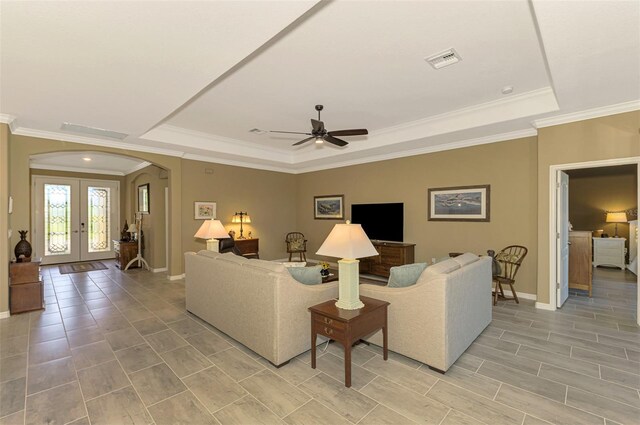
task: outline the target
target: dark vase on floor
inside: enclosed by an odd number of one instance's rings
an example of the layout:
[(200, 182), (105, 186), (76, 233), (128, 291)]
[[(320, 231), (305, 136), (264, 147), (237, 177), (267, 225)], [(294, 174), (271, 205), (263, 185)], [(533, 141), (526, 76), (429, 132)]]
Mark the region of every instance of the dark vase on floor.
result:
[(20, 230), (19, 232), (21, 240), (16, 244), (14, 251), (16, 258), (17, 262), (30, 261), (32, 252), (32, 247), (30, 243), (26, 240), (26, 236), (28, 231), (24, 230)]

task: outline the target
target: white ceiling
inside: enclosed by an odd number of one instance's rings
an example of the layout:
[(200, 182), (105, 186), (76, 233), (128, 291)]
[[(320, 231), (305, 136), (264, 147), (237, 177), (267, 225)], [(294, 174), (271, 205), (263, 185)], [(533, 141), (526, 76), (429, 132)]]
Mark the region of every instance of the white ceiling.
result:
[[(509, 139), (535, 134), (535, 127), (640, 108), (640, 1), (425, 1), (403, 2), (366, 1), (102, 2), (21, 2), (0, 0), (0, 120), (11, 123), (13, 133), (150, 151), (196, 159), (292, 172), (300, 172)], [(329, 130), (368, 127), (370, 135), (346, 138), (351, 143), (345, 148), (309, 143), (296, 148), (290, 145), (305, 136), (249, 133), (252, 128), (309, 132), (315, 104), (325, 104), (322, 119)], [(130, 134), (122, 141), (64, 132), (60, 128), (63, 121)], [(453, 46), (463, 61), (435, 71), (423, 59)], [(503, 86), (514, 86), (513, 94), (502, 95)]]

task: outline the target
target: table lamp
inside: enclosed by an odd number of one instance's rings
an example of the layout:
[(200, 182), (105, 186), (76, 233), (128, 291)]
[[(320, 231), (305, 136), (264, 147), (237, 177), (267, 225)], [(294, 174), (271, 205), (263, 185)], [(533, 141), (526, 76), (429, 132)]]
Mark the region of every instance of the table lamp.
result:
[(243, 235), (243, 223), (251, 223), (251, 219), (247, 212), (244, 212), (240, 211), (242, 212), (236, 212), (233, 217), (232, 219), (232, 223), (240, 223), (240, 235), (238, 239), (246, 239)]
[(338, 261), (339, 269), (339, 298), (335, 305), (339, 308), (347, 310), (353, 310), (365, 307), (359, 298), (359, 258), (374, 256), (378, 255), (378, 253), (370, 241), (360, 224), (352, 224), (348, 221), (344, 224), (336, 224), (328, 236), (319, 249), (316, 254), (333, 257), (342, 258)]
[(127, 232), (128, 232), (132, 235), (131, 237), (131, 241), (135, 241), (136, 239), (136, 233), (138, 232), (137, 227), (135, 222), (128, 227)]
[(624, 223), (628, 221), (627, 217), (626, 212), (607, 212), (606, 218), (606, 222), (609, 223), (615, 223), (615, 236), (613, 237), (619, 237), (618, 234), (618, 223)]
[(208, 219), (210, 220), (205, 220), (197, 232), (194, 237), (208, 240), (207, 241), (207, 250), (219, 252), (219, 241), (216, 239), (222, 239), (230, 237), (222, 224), (219, 220), (215, 219)]

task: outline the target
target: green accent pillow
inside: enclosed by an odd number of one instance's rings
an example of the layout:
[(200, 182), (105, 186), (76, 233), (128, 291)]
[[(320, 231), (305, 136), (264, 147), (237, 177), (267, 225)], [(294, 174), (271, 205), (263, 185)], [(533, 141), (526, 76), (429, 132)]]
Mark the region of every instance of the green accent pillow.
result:
[(415, 284), (422, 273), (427, 267), (427, 263), (414, 263), (406, 265), (391, 267), (390, 270), (390, 275), (388, 283), (388, 287), (407, 287)]
[(319, 266), (307, 267), (291, 267), (287, 269), (293, 278), (302, 284), (311, 285), (322, 284), (322, 277), (320, 273), (322, 266), (318, 265)]

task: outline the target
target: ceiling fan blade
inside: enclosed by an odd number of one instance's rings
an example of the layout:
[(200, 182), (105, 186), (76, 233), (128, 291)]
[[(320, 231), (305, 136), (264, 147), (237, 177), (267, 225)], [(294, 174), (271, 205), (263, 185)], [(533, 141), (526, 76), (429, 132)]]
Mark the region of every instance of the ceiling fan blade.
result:
[(317, 137), (314, 136), (307, 138), (293, 144), (292, 146), (295, 146), (300, 145), (316, 138)]
[(341, 130), (328, 132), (329, 135), (336, 136), (350, 136), (365, 135), (369, 134), (367, 129), (350, 129), (348, 130)]
[(328, 134), (326, 135), (325, 135), (323, 139), (328, 142), (338, 146), (344, 146), (348, 145), (348, 142), (345, 141), (332, 136), (333, 135)]
[(271, 131), (270, 129), (269, 133), (279, 133), (296, 134), (311, 135), (311, 133), (302, 132), (298, 132), (282, 131)]
[(321, 121), (313, 119), (311, 119), (312, 129), (313, 127), (313, 133), (320, 133), (324, 131), (324, 123)]

